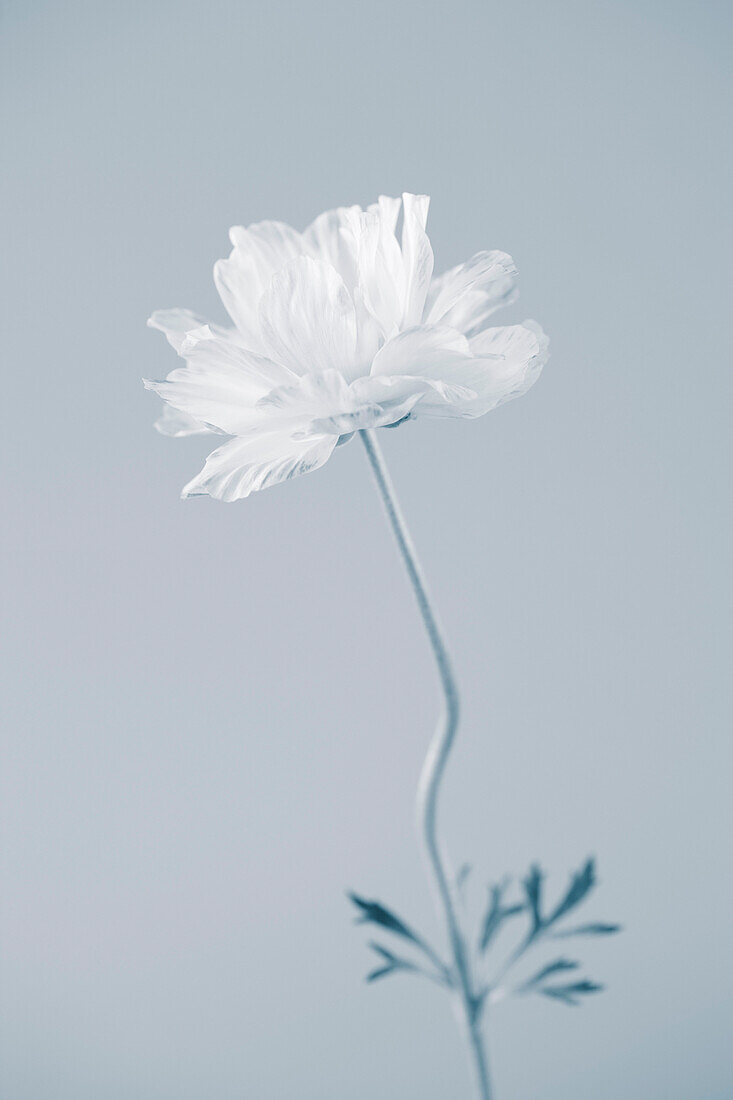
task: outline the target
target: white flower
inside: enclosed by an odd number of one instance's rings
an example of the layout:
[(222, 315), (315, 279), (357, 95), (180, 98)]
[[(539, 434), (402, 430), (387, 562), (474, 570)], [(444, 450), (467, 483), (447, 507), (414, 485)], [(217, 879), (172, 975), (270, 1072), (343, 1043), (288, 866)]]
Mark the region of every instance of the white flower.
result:
[[(536, 323), (487, 328), (488, 317), (515, 298), (516, 269), (509, 255), (497, 251), (477, 253), (472, 259), (433, 279), (433, 253), (425, 230), (429, 198), (405, 194), (401, 200), (384, 197), (365, 211), (356, 206), (323, 213), (302, 234), (282, 223), (270, 221), (231, 229), (232, 253), (214, 266), (214, 281), (234, 325), (210, 325), (186, 310), (156, 311), (147, 324), (163, 331), (185, 363), (159, 382), (144, 382), (168, 403), (155, 427), (173, 437), (213, 431), (234, 437), (210, 455), (202, 471), (184, 488), (182, 496), (207, 494), (227, 502), (324, 465), (336, 445), (361, 429), (392, 425), (417, 416), (477, 417), (525, 391), (534, 383), (547, 357), (547, 340)], [(402, 226), (399, 240), (395, 229), (402, 207)]]

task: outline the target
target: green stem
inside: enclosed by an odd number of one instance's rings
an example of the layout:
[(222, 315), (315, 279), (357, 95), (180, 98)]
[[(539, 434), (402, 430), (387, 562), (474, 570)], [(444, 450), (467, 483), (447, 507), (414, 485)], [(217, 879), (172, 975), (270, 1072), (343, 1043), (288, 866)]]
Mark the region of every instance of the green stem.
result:
[(479, 1100), (490, 1100), (492, 1095), (486, 1054), (479, 1021), (480, 1011), (473, 983), (465, 940), (458, 921), (446, 856), (442, 850), (437, 831), (437, 808), (440, 786), (457, 729), (459, 717), (459, 696), (443, 634), (431, 602), (413, 542), (401, 511), (385, 461), (373, 431), (364, 429), (360, 433), (386, 512), (418, 604), (437, 666), (444, 702), (443, 710), (425, 760), (419, 782), (417, 803), (420, 832), (442, 912), (446, 923), (453, 960), (457, 990), (461, 1003), (478, 1092)]

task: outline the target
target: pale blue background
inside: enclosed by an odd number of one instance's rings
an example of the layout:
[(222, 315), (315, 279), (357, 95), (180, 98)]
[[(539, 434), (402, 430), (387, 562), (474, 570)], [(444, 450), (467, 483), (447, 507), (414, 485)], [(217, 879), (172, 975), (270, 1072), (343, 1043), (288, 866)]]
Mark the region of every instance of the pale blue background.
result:
[(231, 224), (275, 216), (302, 226), (323, 208), (407, 189), (432, 193), (431, 234), (441, 268), (488, 246), (512, 251), (523, 275), (520, 316), (537, 316), (553, 338), (553, 360), (530, 396), (474, 423), (421, 423), (384, 436), (384, 445), (452, 641), (465, 697), (465, 723), (446, 791), (444, 820), (453, 852), (476, 863), (476, 885), (541, 858), (562, 886), (567, 870), (595, 851), (603, 882), (587, 915), (626, 923), (624, 936), (584, 949), (591, 973), (611, 988), (580, 1010), (527, 1000), (498, 1009), (490, 1034), (498, 1100), (718, 1100), (731, 1096), (731, 749), (729, 721), (731, 298), (730, 8), (723, 3), (468, 2), (11, 2), (2, 12), (3, 151), (3, 557), (4, 641), (2, 1100), (469, 1100), (463, 1046), (443, 994), (401, 978), (372, 989), (360, 984), (369, 958), (341, 893), (349, 885), (384, 898), (439, 937), (413, 831), (412, 791), (438, 702), (429, 654), (358, 445), (340, 449), (323, 471), (234, 506), (177, 497), (205, 454), (204, 441), (166, 441), (150, 429), (157, 405), (138, 380), (173, 368), (174, 354), (143, 322), (154, 308), (180, 305), (221, 316), (210, 275)]

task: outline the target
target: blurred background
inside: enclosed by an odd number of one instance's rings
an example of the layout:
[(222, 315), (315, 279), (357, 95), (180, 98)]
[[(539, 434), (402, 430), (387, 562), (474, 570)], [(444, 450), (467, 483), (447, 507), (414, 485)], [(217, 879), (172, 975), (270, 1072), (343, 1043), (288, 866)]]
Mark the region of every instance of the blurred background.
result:
[(341, 447), (323, 470), (234, 505), (177, 496), (207, 454), (206, 439), (166, 440), (151, 429), (159, 404), (140, 382), (174, 368), (175, 354), (144, 322), (153, 309), (180, 305), (223, 320), (210, 273), (232, 225), (274, 217), (302, 227), (323, 209), (410, 190), (433, 195), (429, 228), (439, 270), (488, 247), (511, 251), (522, 273), (521, 302), (497, 322), (536, 317), (552, 337), (552, 360), (531, 394), (476, 422), (424, 422), (380, 435), (454, 651), (465, 701), (463, 727), (446, 785), (442, 819), (456, 862), (471, 861), (470, 904), (478, 915), (487, 882), (543, 862), (556, 896), (588, 853), (598, 856), (601, 883), (582, 916), (624, 923), (622, 936), (578, 945), (589, 975), (610, 987), (577, 1009), (530, 997), (498, 1006), (489, 1027), (497, 1100), (723, 1100), (730, 1095), (731, 986), (730, 633), (730, 90), (731, 9), (726, 3), (437, 0), (58, 2), (4, 0), (2, 18), (4, 386), (3, 464), (2, 1093), (4, 1100), (404, 1100), (472, 1097), (464, 1045), (442, 992), (402, 976), (368, 988), (368, 932), (352, 926), (345, 888), (380, 898), (442, 943), (415, 837), (412, 798), (439, 701), (431, 657), (360, 446)]

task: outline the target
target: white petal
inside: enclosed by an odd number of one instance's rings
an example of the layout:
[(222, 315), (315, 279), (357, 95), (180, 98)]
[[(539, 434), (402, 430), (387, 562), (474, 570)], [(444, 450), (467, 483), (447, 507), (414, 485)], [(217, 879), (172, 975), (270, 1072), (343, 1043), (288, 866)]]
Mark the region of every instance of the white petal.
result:
[(239, 226), (232, 227), (229, 234), (231, 242), (238, 256), (246, 257), (252, 260), (262, 280), (263, 288), (267, 285), (273, 273), (278, 270), (295, 257), (304, 253), (305, 247), (301, 233), (285, 223), (272, 220), (267, 220), (259, 223), (255, 223), (246, 228)]
[(359, 424), (359, 428), (389, 426), (408, 418), (429, 388), (429, 384), (418, 378), (391, 376), (368, 376), (356, 380), (350, 387), (354, 397), (362, 406), (370, 410), (370, 414), (362, 418), (364, 422)]
[(428, 378), (449, 380), (452, 373), (470, 359), (469, 343), (462, 334), (445, 326), (418, 326), (399, 334), (383, 346), (376, 355), (372, 367), (372, 375), (411, 375)]
[(384, 345), (375, 358), (372, 370), (372, 376), (410, 376), (413, 385), (429, 383), (414, 410), (414, 415), (473, 417), (481, 415), (507, 400), (525, 392), (536, 379), (547, 356), (547, 341), (539, 327), (530, 322), (520, 325), (489, 329), (470, 341), (454, 330), (443, 326), (421, 326), (400, 334)]
[(452, 376), (452, 383), (466, 387), (462, 394), (455, 387), (452, 393), (446, 392), (442, 401), (427, 397), (416, 407), (414, 415), (473, 418), (483, 415), (509, 400), (525, 393), (537, 379), (547, 358), (548, 341), (539, 327), (530, 321), (523, 324), (487, 330), (469, 343), (476, 356), (469, 359)]
[(475, 386), (479, 395), (476, 416), (506, 401), (522, 395), (534, 384), (549, 356), (549, 340), (537, 322), (527, 320), (522, 324), (488, 329), (469, 341), (472, 354), (478, 357), (475, 362), (483, 364), (484, 375), (483, 384)]
[(145, 381), (146, 387), (155, 391), (170, 405), (205, 425), (228, 434), (240, 434), (264, 422), (266, 414), (256, 408), (258, 400), (275, 385), (282, 385), (293, 377), (288, 371), (266, 359), (217, 337), (206, 326), (188, 334), (181, 346), (181, 352), (188, 364), (171, 372), (163, 382)]
[(270, 287), (260, 303), (260, 322), (263, 339), (269, 355), (297, 374), (335, 369), (347, 375), (354, 370), (357, 360), (356, 317), (354, 303), (342, 279), (330, 265), (303, 256), (291, 262), (273, 277)]
[(261, 291), (259, 278), (252, 265), (242, 262), (232, 253), (229, 259), (217, 261), (214, 266), (214, 280), (217, 290), (226, 309), (237, 328), (245, 345), (256, 351), (261, 350), (257, 309), (261, 295)]
[(214, 363), (224, 366), (231, 365), (248, 376), (253, 386), (259, 391), (266, 390), (275, 385), (284, 384), (294, 376), (286, 367), (274, 362), (266, 357), (250, 351), (217, 335), (209, 325), (187, 333), (181, 346), (180, 353), (190, 365), (206, 365)]
[(429, 204), (429, 196), (418, 196), (405, 193), (403, 199), (402, 251), (405, 276), (405, 291), (402, 327), (414, 326), (422, 320), (424, 307), (433, 271), (434, 258), (430, 242), (425, 231)]
[(297, 439), (296, 426), (305, 423), (309, 433), (323, 433), (341, 436), (363, 429), (390, 424), (407, 416), (425, 391), (426, 387), (419, 379), (403, 379), (360, 377), (349, 385), (340, 372), (332, 370), (316, 374), (304, 375), (295, 385), (276, 388), (259, 402), (259, 407), (271, 414), (271, 425), (277, 420), (290, 426)]
[(340, 371), (333, 369), (321, 372), (307, 374), (295, 378), (291, 383), (275, 388), (266, 394), (258, 403), (259, 408), (265, 409), (282, 418), (288, 417), (301, 423), (314, 418), (327, 416), (340, 409), (346, 409), (350, 401), (350, 387)]
[[(188, 310), (175, 309), (155, 311), (147, 321), (147, 325), (164, 333), (172, 347), (178, 352), (187, 333), (206, 325), (206, 321)], [(234, 331), (213, 325), (211, 329), (221, 338), (233, 337)]]
[(446, 324), (468, 334), (475, 332), (493, 312), (513, 301), (516, 296), (517, 271), (512, 259), (508, 254), (498, 251), (478, 253), (467, 262), (452, 269), (433, 280), (426, 305), (426, 322)]
[[(303, 236), (308, 252), (313, 258), (327, 263), (338, 272), (354, 299), (357, 330), (357, 347), (353, 372), (349, 370), (347, 374), (351, 377), (367, 373), (382, 338), (381, 326), (376, 320), (365, 299), (365, 293), (359, 282), (359, 229), (365, 216), (359, 205), (325, 212), (306, 229)], [(399, 208), (399, 200), (380, 199), (380, 202), (396, 203)], [(393, 237), (394, 244), (399, 256), (399, 250)], [(378, 211), (376, 205), (369, 210)]]
[(402, 245), (398, 243), (395, 230), (400, 208), (400, 200), (383, 196), (364, 213), (352, 214), (344, 231), (352, 236), (357, 257), (359, 281), (367, 306), (378, 323), (385, 338), (390, 338), (401, 329), (420, 323), (433, 269), (433, 254), (425, 230), (429, 198), (405, 194), (402, 199), (403, 212)]
[(228, 259), (218, 261), (214, 268), (214, 280), (225, 307), (242, 335), (243, 343), (254, 350), (260, 350), (258, 310), (260, 300), (274, 274), (294, 258), (304, 253), (305, 247), (302, 236), (285, 223), (266, 221), (246, 227), (237, 226), (230, 229), (230, 238), (234, 247)]
[(385, 233), (378, 207), (371, 207), (368, 212), (352, 216), (345, 232), (349, 235), (357, 259), (358, 283), (364, 305), (378, 326), (381, 335), (388, 337), (397, 332), (402, 318), (404, 294), (404, 274), (401, 255), (395, 236)]
[[(464, 416), (463, 412), (455, 412), (477, 399), (476, 391), (466, 386), (436, 378), (420, 377), (416, 375), (404, 376), (382, 375), (357, 380), (353, 385), (354, 388), (363, 384), (363, 395), (374, 403), (380, 405), (383, 411), (378, 426), (389, 426), (407, 417), (457, 415)], [(462, 358), (459, 362), (467, 364), (474, 361)]]
[(369, 308), (366, 302), (362, 288), (358, 286), (353, 290), (357, 332), (357, 339), (354, 371), (349, 373), (350, 378), (367, 375), (371, 368), (372, 363), (383, 341), (381, 327)]
[(314, 258), (330, 264), (340, 275), (349, 289), (353, 289), (357, 280), (357, 263), (353, 238), (350, 234), (344, 232), (353, 217), (361, 212), (360, 207), (354, 206), (349, 208), (339, 208), (325, 212), (315, 219), (302, 234), (306, 252)]
[(377, 212), (379, 215), (383, 234), (386, 236), (395, 236), (397, 223), (402, 202), (401, 198), (396, 198), (383, 195), (380, 195), (376, 204), (372, 204), (367, 208), (371, 212)]
[(379, 225), (378, 246), (380, 255), (391, 284), (395, 289), (399, 300), (400, 318), (404, 308), (405, 276), (403, 254), (396, 237), (396, 227), (402, 203), (401, 199), (380, 195), (377, 203), (368, 206), (368, 213), (377, 216)]
[(337, 437), (322, 435), (295, 440), (286, 432), (256, 433), (249, 438), (231, 440), (210, 454), (202, 471), (183, 488), (182, 497), (207, 494), (220, 500), (229, 502), (246, 497), (251, 493), (300, 475), (322, 466), (330, 456), (337, 442)]
[(166, 403), (160, 416), (153, 425), (160, 434), (171, 437), (183, 437), (198, 434), (210, 434), (211, 429), (187, 414), (175, 409)]

